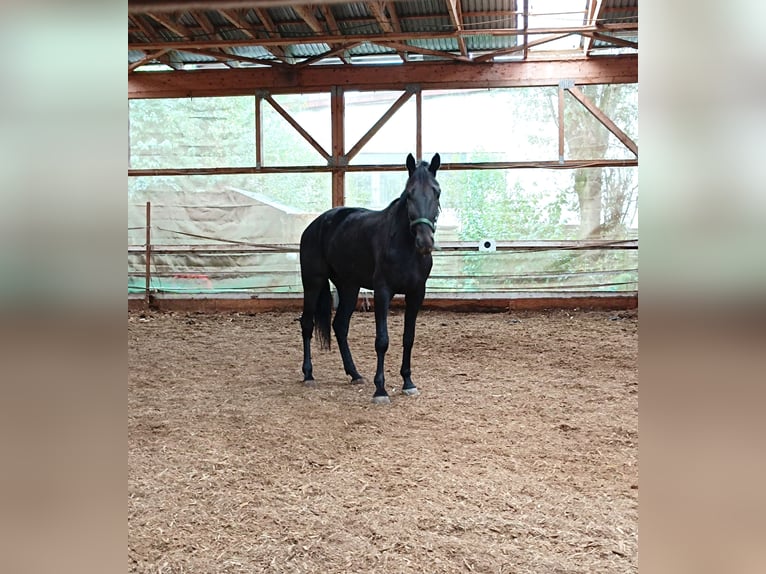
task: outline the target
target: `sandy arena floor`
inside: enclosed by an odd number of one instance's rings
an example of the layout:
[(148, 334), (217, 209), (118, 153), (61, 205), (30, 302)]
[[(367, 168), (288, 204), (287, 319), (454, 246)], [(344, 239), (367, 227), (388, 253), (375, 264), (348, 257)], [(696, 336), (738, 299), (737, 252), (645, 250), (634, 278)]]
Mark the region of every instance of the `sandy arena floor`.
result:
[[(314, 350), (314, 373), (321, 386), (312, 390), (301, 383), (301, 341), (297, 313), (229, 314), (129, 313), (128, 508), (128, 571), (165, 573), (340, 572), (622, 573), (637, 571), (638, 437), (637, 313), (572, 311), (466, 314), (426, 311), (419, 318), (413, 360), (413, 379), (422, 392), (418, 398), (398, 395), (403, 317), (399, 310), (389, 320), (391, 345), (387, 358), (387, 387), (393, 402), (388, 407), (370, 404), (374, 385), (352, 386), (347, 381), (334, 340), (331, 353)], [(357, 312), (351, 320), (350, 346), (360, 372), (371, 381), (375, 365), (373, 313)]]

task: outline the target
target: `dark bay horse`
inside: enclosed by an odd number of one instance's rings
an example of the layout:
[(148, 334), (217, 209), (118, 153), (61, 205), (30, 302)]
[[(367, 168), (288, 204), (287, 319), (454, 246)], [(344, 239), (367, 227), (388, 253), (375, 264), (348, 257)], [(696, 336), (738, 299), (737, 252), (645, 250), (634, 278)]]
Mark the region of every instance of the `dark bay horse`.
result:
[(354, 365), (347, 341), (350, 319), (355, 309), (360, 288), (373, 289), (376, 326), (375, 348), (377, 357), (373, 403), (390, 403), (384, 380), (384, 358), (389, 346), (387, 320), (390, 302), (394, 294), (404, 294), (406, 304), (401, 373), (404, 382), (402, 392), (414, 396), (419, 393), (411, 378), (411, 352), (415, 336), (415, 322), (425, 294), (425, 286), (431, 270), (436, 222), (440, 209), (440, 188), (435, 176), (440, 164), (440, 155), (436, 153), (430, 163), (416, 161), (410, 153), (405, 161), (409, 175), (403, 194), (382, 211), (375, 211), (362, 208), (338, 207), (325, 212), (307, 226), (302, 235), (300, 245), (300, 260), (304, 299), (301, 321), (304, 356), (302, 370), (306, 384), (314, 384), (310, 343), (314, 330), (322, 347), (329, 349), (332, 302), (329, 280), (336, 286), (339, 300), (332, 326), (336, 336), (345, 371), (354, 383), (365, 382)]

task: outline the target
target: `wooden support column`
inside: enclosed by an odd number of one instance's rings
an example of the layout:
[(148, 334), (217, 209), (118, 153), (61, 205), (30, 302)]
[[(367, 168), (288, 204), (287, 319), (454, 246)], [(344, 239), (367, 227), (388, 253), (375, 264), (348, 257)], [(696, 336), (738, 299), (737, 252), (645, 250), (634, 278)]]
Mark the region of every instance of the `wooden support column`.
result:
[(255, 97), (255, 135), (256, 167), (261, 168), (263, 165), (263, 135), (262, 112), (262, 107), (261, 103), (262, 99), (262, 95), (260, 92), (256, 92)]
[(422, 90), (418, 89), (416, 93), (416, 156), (418, 159), (422, 159), (423, 150), (422, 147)]
[(336, 207), (345, 205), (345, 176), (347, 159), (344, 154), (345, 145), (344, 140), (344, 113), (345, 109), (344, 98), (344, 87), (336, 86), (331, 87), (331, 113), (332, 135), (332, 152), (331, 163), (333, 167), (332, 176), (332, 206)]
[(558, 147), (559, 163), (563, 163), (564, 161), (565, 147), (564, 110), (565, 105), (564, 96), (564, 89), (567, 84), (566, 81), (560, 81), (558, 89)]
[(145, 300), (148, 307), (150, 303), (151, 267), (150, 269), (151, 261), (151, 202), (146, 202), (146, 234), (145, 257)]

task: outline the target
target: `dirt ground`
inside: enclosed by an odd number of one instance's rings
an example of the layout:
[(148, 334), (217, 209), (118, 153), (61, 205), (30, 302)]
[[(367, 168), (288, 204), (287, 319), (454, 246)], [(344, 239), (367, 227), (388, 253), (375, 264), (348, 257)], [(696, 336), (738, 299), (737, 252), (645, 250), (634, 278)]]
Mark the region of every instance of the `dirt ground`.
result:
[[(392, 405), (372, 405), (373, 384), (349, 385), (334, 342), (331, 352), (314, 351), (314, 372), (320, 387), (314, 390), (301, 384), (301, 341), (297, 313), (231, 314), (129, 313), (128, 508), (128, 571), (165, 573), (340, 572), (622, 573), (637, 571), (638, 439), (637, 312), (564, 311), (463, 314), (426, 310), (419, 317), (413, 360), (413, 379), (422, 392), (417, 398), (400, 395), (402, 312), (394, 312), (389, 322), (391, 345), (387, 358), (387, 385)], [(352, 319), (350, 345), (360, 372), (371, 381), (375, 365), (373, 313), (357, 312)]]

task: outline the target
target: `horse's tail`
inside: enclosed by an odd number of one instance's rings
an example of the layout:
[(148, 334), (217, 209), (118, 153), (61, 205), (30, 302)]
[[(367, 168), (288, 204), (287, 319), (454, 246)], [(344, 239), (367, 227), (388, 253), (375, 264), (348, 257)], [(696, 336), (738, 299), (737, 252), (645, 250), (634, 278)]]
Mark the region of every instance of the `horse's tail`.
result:
[(321, 288), (318, 299), (315, 314), (315, 334), (319, 342), (321, 348), (330, 350), (330, 336), (332, 305), (332, 299), (329, 281), (325, 279)]

